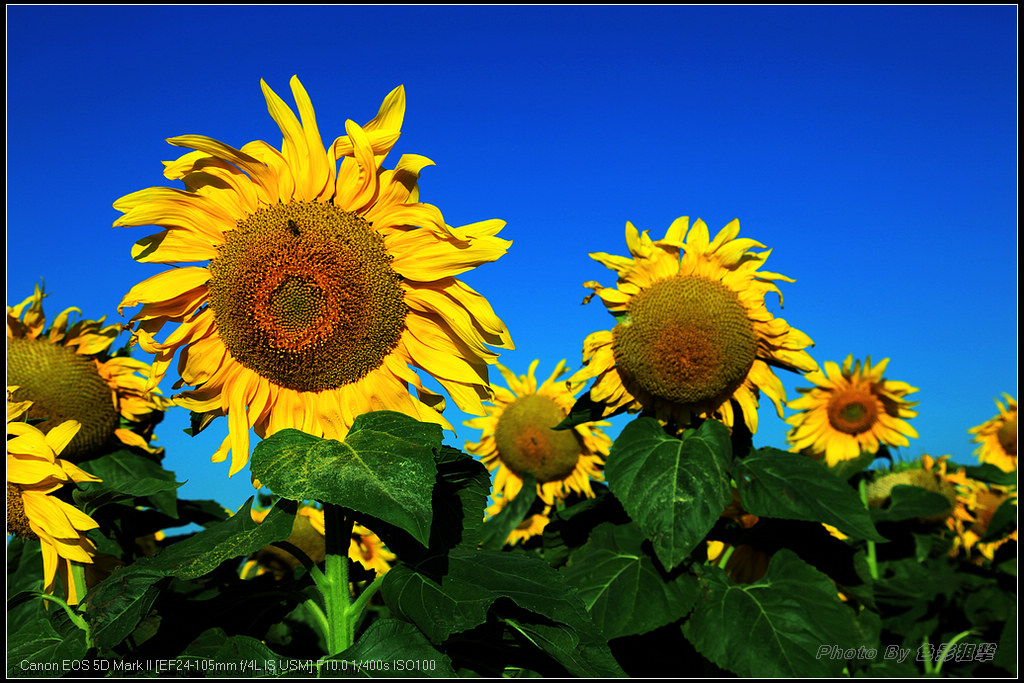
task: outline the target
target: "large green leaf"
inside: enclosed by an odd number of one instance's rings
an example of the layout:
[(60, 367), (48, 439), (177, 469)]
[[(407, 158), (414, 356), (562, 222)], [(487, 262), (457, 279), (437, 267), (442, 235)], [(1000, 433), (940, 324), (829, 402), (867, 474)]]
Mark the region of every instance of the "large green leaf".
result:
[(151, 457), (125, 449), (121, 449), (81, 463), (82, 468), (101, 479), (101, 483), (79, 483), (81, 491), (76, 493), (75, 502), (87, 507), (86, 512), (90, 514), (103, 505), (142, 497), (155, 508), (175, 519), (178, 517), (176, 489), (182, 485), (175, 481), (174, 473), (165, 469)]
[(924, 518), (942, 515), (949, 512), (951, 507), (950, 501), (942, 494), (911, 485), (900, 484), (893, 487), (890, 493), (890, 501), (885, 508), (872, 508), (870, 512), (872, 519), (876, 522), (893, 522), (916, 518)]
[(703, 540), (732, 498), (727, 469), (731, 456), (730, 433), (724, 425), (714, 420), (705, 421), (698, 429), (686, 432), (678, 439), (666, 434), (659, 422), (652, 418), (640, 418), (626, 426), (614, 443), (606, 463), (605, 477), (612, 492), (620, 501), (632, 519), (652, 542), (658, 558), (670, 570), (680, 564), (697, 544)]
[(447, 571), (438, 582), (404, 565), (397, 565), (385, 575), (381, 594), (393, 614), (413, 623), (434, 643), (441, 643), (451, 635), (468, 630), (485, 622), (489, 611), (496, 601), (506, 598), (522, 609), (548, 619), (550, 623), (516, 620), (520, 628), (537, 636), (535, 643), (574, 675), (595, 677), (621, 674), (603, 638), (591, 619), (578, 595), (555, 570), (538, 558), (523, 553), (477, 550), (457, 547), (447, 555)]
[(845, 661), (822, 654), (822, 648), (837, 647), (841, 650), (854, 649), (867, 644), (855, 621), (854, 612), (839, 600), (835, 586), (829, 578), (801, 560), (792, 552), (784, 549), (774, 554), (764, 578), (752, 584), (737, 585), (718, 567), (704, 566), (701, 580), (703, 594), (683, 628), (684, 634), (699, 652), (718, 666), (730, 670), (742, 677), (833, 677), (841, 674)]
[(358, 416), (344, 442), (316, 437), (294, 429), (283, 430), (265, 439), (255, 447), (250, 464), (252, 475), (276, 494), (291, 500), (315, 500), (340, 506), (375, 517), (405, 530), (424, 545), (428, 544), (432, 515), (431, 500), (437, 472), (434, 456), (441, 448), (442, 434), (440, 426), (421, 422), (398, 412), (381, 411)]
[(632, 524), (618, 526), (606, 523), (596, 528), (587, 544), (572, 554), (568, 564), (561, 571), (568, 583), (576, 588), (593, 619), (608, 639), (645, 633), (686, 616), (696, 600), (698, 589), (697, 580), (693, 575), (681, 572), (666, 573), (657, 561), (649, 555), (640, 531)]
[(762, 448), (733, 464), (733, 472), (741, 502), (745, 511), (757, 516), (827, 523), (852, 537), (879, 542), (887, 541), (875, 529), (870, 516), (857, 492), (844, 481), (835, 477), (826, 466), (807, 457), (770, 448)]
[(167, 548), (153, 558), (142, 558), (116, 572), (88, 592), (85, 598), (86, 612), (94, 642), (101, 646), (113, 646), (129, 635), (149, 610), (159, 593), (156, 583), (167, 576), (187, 580), (207, 574), (225, 561), (246, 555), (274, 542), (286, 540), (291, 533), (294, 520), (294, 503), (280, 501), (260, 524), (251, 519), (251, 498), (236, 515)]
[(389, 618), (384, 618), (376, 621), (363, 633), (355, 644), (335, 657), (322, 661), (320, 668), (323, 676), (338, 677), (391, 678), (454, 677), (455, 672), (448, 656), (438, 651), (413, 624)]

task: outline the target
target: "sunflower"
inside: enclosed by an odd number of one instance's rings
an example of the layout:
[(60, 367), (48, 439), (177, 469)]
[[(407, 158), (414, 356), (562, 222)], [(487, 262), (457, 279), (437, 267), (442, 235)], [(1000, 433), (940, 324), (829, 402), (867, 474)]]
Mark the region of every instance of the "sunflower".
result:
[[(493, 219), (456, 228), (447, 225), (437, 207), (419, 202), (417, 178), (430, 159), (405, 154), (391, 171), (381, 164), (399, 136), (406, 105), (402, 86), (389, 93), (376, 116), (362, 127), (347, 120), (346, 134), (324, 149), (310, 99), (296, 77), (290, 83), (301, 119), (261, 80), (269, 112), (284, 134), (281, 152), (261, 140), (238, 149), (204, 136), (186, 135), (167, 142), (194, 150), (165, 165), (165, 177), (182, 180), (186, 189), (151, 188), (122, 197), (113, 206), (124, 214), (114, 226), (162, 225), (163, 231), (137, 242), (132, 254), (138, 262), (171, 264), (202, 262), (161, 272), (130, 289), (120, 307), (143, 305), (131, 322), (141, 347), (156, 355), (154, 384), (164, 375), (175, 353), (180, 351), (178, 387), (193, 386), (176, 397), (178, 403), (201, 415), (203, 427), (214, 417), (228, 415), (229, 434), (212, 458), (219, 463), (231, 455), (230, 475), (248, 463), (250, 427), (262, 438), (288, 427), (341, 440), (360, 413), (390, 409), (451, 428), (441, 415), (444, 398), (424, 387), (413, 366), (434, 377), (465, 413), (483, 414), (482, 400), (489, 397), (487, 365), (498, 356), (490, 347), (513, 348), (506, 329), (486, 299), (455, 277), (504, 254), (510, 242), (496, 237), (505, 222)], [(153, 337), (168, 322), (180, 324), (162, 343)]]
[[(509, 535), (505, 542), (506, 545), (515, 545), (543, 533), (550, 520), (552, 507), (546, 505), (541, 512), (527, 515)], [(499, 495), (485, 511), (485, 520), (498, 515), (511, 499)]]
[(632, 224), (626, 223), (626, 241), (632, 258), (600, 253), (589, 256), (618, 274), (617, 287), (604, 287), (594, 282), (587, 283), (618, 321), (613, 330), (594, 332), (584, 340), (584, 366), (573, 379), (595, 379), (589, 398), (604, 407), (604, 417), (622, 411), (650, 411), (661, 420), (687, 426), (692, 416), (716, 418), (732, 428), (737, 408), (751, 433), (756, 432), (759, 391), (771, 398), (781, 418), (786, 392), (770, 366), (806, 372), (818, 367), (804, 349), (813, 344), (807, 336), (768, 312), (764, 300), (769, 292), (780, 293), (774, 280), (793, 281), (785, 276), (758, 270), (770, 253), (748, 251), (764, 245), (749, 239), (737, 239), (740, 224), (734, 219), (710, 241), (707, 225), (699, 219), (689, 229), (687, 217), (674, 220), (664, 239), (652, 242), (646, 231), (641, 235)]
[(391, 564), (398, 558), (390, 552), (378, 536), (367, 528), (357, 523), (353, 526), (353, 534), (349, 550), (349, 557), (367, 569), (375, 572), (378, 577), (390, 570)]
[(965, 520), (957, 518), (953, 527), (956, 536), (950, 555), (957, 555), (961, 550), (968, 559), (974, 553), (973, 561), (978, 564), (985, 560), (992, 561), (996, 550), (1006, 543), (1018, 541), (1016, 528), (1007, 536), (982, 543), (979, 541), (988, 534), (990, 524), (997, 509), (1008, 499), (1016, 507), (1017, 495), (1016, 488), (992, 485), (969, 478), (960, 488), (961, 496), (966, 502), (969, 518)]
[(1017, 470), (1017, 403), (1010, 395), (1004, 393), (1006, 404), (996, 400), (999, 414), (982, 424), (967, 430), (974, 435), (973, 442), (980, 444), (975, 452), (980, 462), (993, 464), (1007, 472)]
[(536, 359), (529, 367), (527, 375), (517, 376), (501, 364), (496, 364), (508, 384), (508, 389), (495, 386), (493, 404), (486, 408), (486, 416), (466, 420), (465, 425), (483, 431), (480, 442), (466, 444), (466, 452), (478, 456), (489, 471), (494, 472), (493, 495), (510, 500), (522, 489), (522, 475), (528, 473), (535, 477), (538, 497), (548, 507), (573, 492), (589, 497), (594, 496), (590, 480), (602, 481), (601, 467), (611, 447), (611, 439), (600, 429), (607, 422), (587, 422), (565, 430), (553, 430), (569, 413), (582, 383), (557, 380), (568, 372), (564, 360), (559, 362), (551, 376), (539, 385), (534, 374), (539, 363)]
[(52, 495), (67, 484), (74, 482), (96, 482), (101, 481), (68, 461), (58, 457), (78, 433), (81, 425), (72, 419), (53, 427), (45, 434), (36, 427), (20, 420), (31, 408), (31, 401), (11, 401), (15, 387), (8, 387), (7, 410), (7, 532), (21, 538), (40, 541), (43, 560), (44, 591), (53, 595), (58, 573), (64, 584), (68, 604), (78, 604), (80, 598), (75, 581), (70, 578), (72, 563), (91, 564), (97, 548), (83, 533), (99, 526), (94, 520), (73, 506)]
[[(326, 553), (324, 510), (305, 504), (297, 512), (292, 532), (287, 541), (302, 551), (315, 563), (324, 562)], [(387, 572), (397, 557), (387, 549), (377, 535), (360, 524), (354, 523), (348, 554), (351, 559), (379, 576)], [(292, 554), (275, 546), (267, 546), (256, 553), (253, 559), (246, 563), (242, 570), (243, 578), (270, 572), (279, 579), (301, 564)], [(262, 522), (270, 511), (251, 509), (253, 521)]]
[(59, 314), (48, 330), (42, 304), (45, 294), (37, 285), (34, 294), (18, 305), (7, 309), (7, 360), (8, 382), (19, 387), (15, 399), (32, 401), (26, 417), (43, 421), (37, 425), (44, 433), (68, 420), (75, 420), (81, 428), (63, 452), (61, 457), (78, 462), (117, 441), (153, 452), (150, 442), (152, 428), (170, 403), (158, 395), (158, 390), (148, 388), (151, 367), (143, 362), (123, 355), (109, 356), (109, 349), (121, 330), (121, 325), (103, 326), (103, 320), (80, 320), (69, 327), (69, 315), (80, 310), (72, 307)]
[(791, 451), (808, 453), (817, 456), (823, 455), (829, 465), (858, 457), (863, 452), (876, 453), (882, 443), (891, 446), (909, 446), (908, 437), (918, 437), (916, 430), (905, 420), (916, 416), (917, 412), (911, 408), (918, 403), (905, 400), (905, 396), (919, 390), (904, 382), (887, 380), (883, 377), (889, 358), (873, 366), (870, 357), (862, 364), (849, 355), (841, 367), (834, 362), (826, 362), (824, 371), (810, 372), (807, 377), (816, 387), (797, 389), (804, 395), (788, 404), (800, 412), (786, 420), (792, 427), (787, 436)]

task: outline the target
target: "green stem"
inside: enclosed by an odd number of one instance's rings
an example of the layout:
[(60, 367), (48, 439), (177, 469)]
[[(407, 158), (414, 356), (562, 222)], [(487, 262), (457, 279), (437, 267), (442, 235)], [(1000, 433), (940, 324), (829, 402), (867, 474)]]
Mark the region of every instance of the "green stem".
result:
[(372, 597), (380, 590), (384, 574), (379, 574), (370, 585), (365, 588), (350, 609), (353, 625), (358, 625), (368, 604)]
[(340, 506), (324, 503), (326, 547), (325, 574), (319, 585), (323, 594), (326, 611), (329, 656), (337, 655), (352, 645), (354, 641), (350, 608), (350, 590), (348, 577), (349, 549), (354, 521), (351, 511)]
[(933, 676), (936, 671), (933, 667), (933, 658), (935, 657), (936, 653), (931, 650), (928, 638), (926, 635), (922, 640), (922, 647), (928, 649), (928, 657), (924, 659), (923, 666), (924, 664), (925, 675), (929, 676)]
[(970, 629), (957, 634), (947, 645), (947, 649), (941, 654), (943, 655), (935, 667), (933, 672), (936, 676), (939, 675), (943, 664), (949, 651), (954, 645), (967, 636), (972, 634), (974, 630)]
[(718, 567), (719, 567), (724, 571), (727, 563), (731, 556), (735, 550), (735, 546), (730, 544), (724, 551), (716, 563)]
[(79, 600), (84, 597), (88, 589), (87, 585), (85, 564), (75, 561), (69, 562), (70, 568), (68, 580), (73, 584), (74, 594), (78, 596)]
[(73, 624), (85, 633), (86, 644), (90, 647), (92, 646), (91, 633), (88, 625), (84, 618), (76, 613), (65, 601), (52, 595), (46, 593), (38, 592), (37, 595), (43, 599), (58, 604), (66, 613)]
[[(878, 580), (879, 576), (876, 552), (876, 545), (874, 541), (867, 540), (867, 558), (870, 574), (873, 580)], [(868, 505), (866, 480), (862, 478), (859, 483), (859, 493), (863, 504), (868, 508)]]

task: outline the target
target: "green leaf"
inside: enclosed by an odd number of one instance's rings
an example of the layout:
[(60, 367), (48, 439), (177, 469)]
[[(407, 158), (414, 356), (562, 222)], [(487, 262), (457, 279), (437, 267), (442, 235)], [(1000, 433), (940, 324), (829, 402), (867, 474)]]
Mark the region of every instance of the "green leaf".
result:
[(484, 524), (481, 545), (484, 549), (500, 550), (505, 544), (509, 536), (526, 517), (536, 498), (536, 481), (532, 474), (524, 472), (522, 487), (517, 496), (508, 502), (498, 514)]
[(440, 425), (422, 423), (398, 412), (381, 411), (358, 416), (344, 442), (316, 437), (294, 429), (283, 430), (265, 439), (255, 447), (250, 464), (252, 475), (275, 493), (290, 500), (314, 500), (333, 504), (375, 517), (405, 530), (424, 546), (428, 544), (432, 516), (431, 499), (437, 473), (434, 454), (440, 450), (442, 437)]
[(135, 571), (121, 571), (116, 573), (87, 595), (86, 600), (90, 610), (96, 609), (87, 616), (91, 629), (91, 636), (94, 642), (102, 647), (112, 647), (127, 638), (147, 615), (161, 590), (155, 584), (165, 577), (160, 571), (135, 569)]
[(453, 547), (477, 548), (481, 541), (484, 524), (484, 513), (491, 486), (490, 476), (485, 467), (475, 458), (449, 446), (443, 446), (435, 457), (437, 473), (431, 499), (433, 513), (430, 523), (429, 542), (426, 546), (404, 529), (371, 515), (361, 516), (360, 520), (377, 534), (393, 553), (406, 563), (415, 564), (430, 558), (442, 558)]
[(579, 636), (573, 629), (563, 624), (556, 623), (537, 614), (510, 609), (498, 609), (498, 619), (513, 631), (517, 633), (533, 646), (552, 657), (556, 661), (571, 675), (590, 678), (623, 674), (611, 654), (595, 653), (581, 647)]
[(1015, 499), (1011, 498), (1006, 498), (999, 506), (994, 513), (987, 527), (984, 535), (978, 542), (983, 543), (987, 543), (1003, 539), (1010, 535), (1017, 528), (1017, 505)]
[(387, 617), (374, 622), (354, 645), (335, 657), (323, 661), (320, 669), (323, 676), (381, 678), (456, 677), (450, 658), (437, 650), (414, 625)]
[(828, 466), (828, 470), (838, 479), (842, 481), (847, 481), (855, 475), (867, 469), (881, 455), (871, 452), (863, 452), (854, 459), (840, 461), (833, 465)]
[(875, 522), (894, 522), (917, 518), (938, 516), (949, 512), (951, 508), (950, 502), (943, 494), (911, 485), (900, 484), (893, 487), (890, 493), (890, 502), (886, 508), (872, 508), (869, 513)]
[(705, 566), (702, 578), (703, 595), (683, 627), (684, 634), (699, 652), (718, 666), (730, 670), (742, 677), (834, 677), (841, 674), (845, 661), (821, 655), (822, 648), (856, 649), (863, 644), (861, 632), (854, 620), (854, 612), (839, 600), (835, 586), (829, 578), (801, 560), (791, 551), (784, 549), (774, 554), (764, 578), (752, 584), (736, 585), (719, 567)]
[(606, 419), (625, 412), (625, 407), (607, 415), (604, 414), (605, 404), (592, 401), (589, 390), (575, 401), (568, 415), (557, 425), (552, 429), (559, 430), (566, 430), (582, 424)]
[(1018, 645), (1016, 613), (1017, 609), (1015, 601), (1009, 603), (1011, 613), (1008, 617), (999, 639), (997, 651), (994, 663), (1009, 672), (1011, 676), (1017, 676), (1017, 653)]
[(103, 505), (136, 497), (144, 498), (155, 508), (174, 519), (178, 518), (176, 489), (183, 484), (175, 481), (174, 473), (163, 468), (150, 457), (126, 449), (122, 449), (79, 464), (83, 469), (102, 479), (102, 483), (83, 483), (78, 485), (84, 492), (80, 494), (91, 506), (93, 511)]
[(761, 448), (745, 458), (734, 463), (733, 470), (742, 507), (755, 516), (826, 523), (853, 537), (878, 542), (887, 541), (875, 529), (870, 516), (857, 492), (842, 480), (836, 478), (825, 465), (807, 457), (770, 448)]
[(884, 631), (902, 636), (904, 643), (919, 645), (921, 640), (931, 636), (940, 623), (936, 606), (950, 599), (957, 586), (957, 576), (951, 564), (938, 558), (934, 561), (923, 563), (912, 557), (886, 561), (878, 563), (879, 579), (873, 583), (874, 598), (882, 616)]
[[(572, 675), (598, 677), (622, 674), (578, 595), (557, 572), (540, 559), (523, 553), (475, 550), (460, 547), (452, 550), (447, 559), (448, 571), (438, 582), (400, 563), (385, 575), (382, 590), (384, 601), (393, 614), (413, 623), (434, 643), (441, 643), (451, 635), (468, 630), (485, 622), (489, 610), (498, 599), (507, 598), (520, 608), (550, 620), (550, 632), (531, 622), (528, 632), (543, 631), (547, 635), (539, 636), (538, 645), (565, 667)], [(554, 631), (563, 633), (564, 637), (554, 637)]]
[(128, 636), (147, 613), (159, 594), (156, 583), (165, 577), (174, 577), (185, 580), (193, 579), (210, 572), (225, 561), (246, 555), (274, 542), (285, 540), (291, 534), (294, 518), (294, 504), (280, 501), (260, 524), (251, 520), (251, 497), (237, 514), (165, 549), (153, 558), (142, 558), (116, 572), (88, 592), (85, 598), (86, 611), (94, 642), (101, 647), (112, 647)]
[(727, 469), (731, 456), (730, 433), (724, 425), (714, 420), (705, 421), (698, 429), (685, 432), (681, 440), (667, 435), (658, 421), (652, 418), (640, 418), (627, 425), (613, 445), (606, 464), (605, 478), (613, 494), (619, 499), (629, 515), (651, 541), (658, 557), (668, 570), (677, 566), (708, 533), (731, 500), (731, 491)]
[(453, 448), (444, 445), (436, 456), (437, 478), (432, 497), (433, 520), (431, 526), (429, 547), (435, 551), (460, 545), (470, 548), (476, 548), (481, 541), (484, 525), (484, 515), (491, 486), (490, 474), (478, 459)]
[(78, 485), (81, 489), (74, 491), (73, 496), (76, 505), (86, 514), (92, 516), (97, 510), (106, 505), (117, 503), (130, 503), (136, 499), (149, 497), (165, 492), (175, 490), (185, 484), (151, 477), (147, 477), (130, 482), (119, 482), (112, 486), (105, 483), (84, 482)]
[(277, 675), (277, 666), (270, 667), (268, 663), (282, 660), (273, 650), (255, 638), (241, 635), (228, 636), (221, 628), (212, 628), (203, 632), (176, 658), (180, 663), (177, 668), (173, 665), (169, 667), (169, 672), (183, 672), (188, 675), (218, 678), (267, 677)]
[(644, 547), (642, 534), (633, 524), (616, 526), (607, 522), (595, 529), (588, 543), (571, 555), (569, 562), (561, 571), (567, 582), (576, 588), (593, 619), (608, 639), (645, 633), (685, 617), (697, 599), (698, 585), (694, 576), (680, 572), (668, 574)]
[[(47, 618), (42, 618), (8, 632), (7, 643), (7, 677), (57, 678), (81, 670), (72, 667), (80, 667), (89, 648), (85, 640), (85, 633), (77, 629), (66, 634), (59, 633)], [(62, 609), (55, 605), (51, 605), (51, 609)]]
[(7, 623), (8, 633), (13, 633), (23, 625), (40, 618), (45, 615), (43, 600), (35, 597), (29, 600), (21, 599), (27, 595), (36, 595), (43, 590), (43, 562), (40, 541), (22, 539), (13, 536), (7, 543)]
[(983, 464), (965, 467), (965, 472), (968, 477), (975, 480), (995, 485), (1011, 487), (1016, 486), (1017, 482), (1017, 474), (1016, 470), (1009, 472), (1004, 471), (998, 467), (990, 463), (983, 463)]

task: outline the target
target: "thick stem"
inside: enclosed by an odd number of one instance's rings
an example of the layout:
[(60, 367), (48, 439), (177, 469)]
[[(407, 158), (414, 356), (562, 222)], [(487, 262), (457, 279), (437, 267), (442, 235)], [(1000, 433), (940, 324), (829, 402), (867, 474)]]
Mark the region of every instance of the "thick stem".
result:
[(325, 578), (321, 587), (325, 602), (328, 631), (328, 656), (335, 656), (352, 645), (354, 640), (350, 610), (350, 592), (348, 574), (349, 557), (348, 553), (354, 521), (351, 510), (325, 502), (324, 506), (326, 547)]

